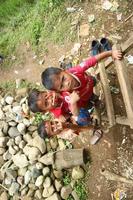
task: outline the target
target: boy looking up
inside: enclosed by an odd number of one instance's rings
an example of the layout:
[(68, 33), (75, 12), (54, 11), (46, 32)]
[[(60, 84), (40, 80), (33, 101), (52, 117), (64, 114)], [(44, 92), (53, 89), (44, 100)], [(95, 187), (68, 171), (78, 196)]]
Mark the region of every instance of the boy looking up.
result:
[(88, 69), (93, 66), (99, 61), (107, 57), (112, 56), (113, 59), (121, 59), (122, 55), (121, 51), (113, 50), (111, 51), (107, 51), (99, 54), (93, 57), (87, 59), (86, 61), (75, 67), (71, 68), (67, 70), (63, 70), (59, 68), (52, 67), (45, 69), (41, 76), (43, 85), (48, 89), (50, 90), (54, 90), (60, 92), (65, 92), (63, 91), (71, 92), (76, 91), (78, 94), (80, 98), (77, 104), (79, 108), (87, 106), (89, 101), (92, 96), (93, 92), (93, 88), (95, 85), (95, 81), (94, 77), (90, 76), (89, 76), (84, 72)]

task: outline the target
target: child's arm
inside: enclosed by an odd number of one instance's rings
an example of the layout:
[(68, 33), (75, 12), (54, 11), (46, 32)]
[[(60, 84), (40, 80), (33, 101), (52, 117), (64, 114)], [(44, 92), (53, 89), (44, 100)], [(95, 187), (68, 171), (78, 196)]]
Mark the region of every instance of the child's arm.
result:
[(109, 51), (103, 52), (95, 56), (95, 57), (97, 61), (97, 62), (101, 60), (110, 56), (112, 56), (113, 59), (118, 59), (118, 60), (122, 58), (122, 52), (118, 50), (113, 50)]
[(77, 101), (80, 99), (78, 94), (74, 91), (70, 94), (70, 109), (73, 116), (77, 116), (79, 113), (79, 109), (77, 105)]

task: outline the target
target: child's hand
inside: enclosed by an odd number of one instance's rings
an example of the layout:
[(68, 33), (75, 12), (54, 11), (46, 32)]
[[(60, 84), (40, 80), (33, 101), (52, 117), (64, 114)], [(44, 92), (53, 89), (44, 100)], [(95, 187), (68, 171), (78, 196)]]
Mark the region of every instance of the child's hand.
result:
[(112, 58), (114, 59), (118, 59), (119, 61), (122, 57), (122, 52), (119, 50), (112, 50)]
[(66, 122), (66, 118), (62, 115), (59, 115), (61, 116), (57, 119), (61, 122)]
[(75, 104), (80, 98), (77, 92), (73, 91), (70, 95), (70, 102), (71, 104)]

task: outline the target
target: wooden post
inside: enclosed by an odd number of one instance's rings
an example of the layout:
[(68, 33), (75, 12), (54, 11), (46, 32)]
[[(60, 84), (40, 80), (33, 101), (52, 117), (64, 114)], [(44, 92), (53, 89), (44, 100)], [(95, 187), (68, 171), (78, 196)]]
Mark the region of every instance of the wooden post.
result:
[[(114, 61), (116, 68), (117, 73), (119, 82), (120, 84), (122, 94), (125, 106), (128, 120), (129, 120), (130, 127), (133, 128), (133, 93), (129, 79), (127, 68), (125, 64), (124, 63), (124, 59), (120, 60), (116, 60)], [(120, 45), (114, 45), (113, 48), (115, 50), (119, 50), (121, 49)]]
[(105, 97), (106, 104), (107, 114), (110, 126), (112, 126), (116, 124), (115, 120), (115, 116), (114, 111), (112, 99), (109, 85), (105, 69), (104, 63), (100, 63), (98, 64), (99, 66), (100, 78), (102, 83)]

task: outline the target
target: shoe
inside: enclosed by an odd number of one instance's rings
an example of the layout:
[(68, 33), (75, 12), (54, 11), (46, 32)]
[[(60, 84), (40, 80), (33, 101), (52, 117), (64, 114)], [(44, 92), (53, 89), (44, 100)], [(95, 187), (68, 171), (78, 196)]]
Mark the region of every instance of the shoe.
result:
[(108, 51), (112, 50), (111, 44), (107, 38), (102, 38), (100, 41), (100, 43), (104, 51)]
[(91, 54), (93, 56), (94, 56), (100, 53), (101, 51), (101, 45), (98, 40), (93, 40), (91, 46), (91, 51), (92, 49)]

